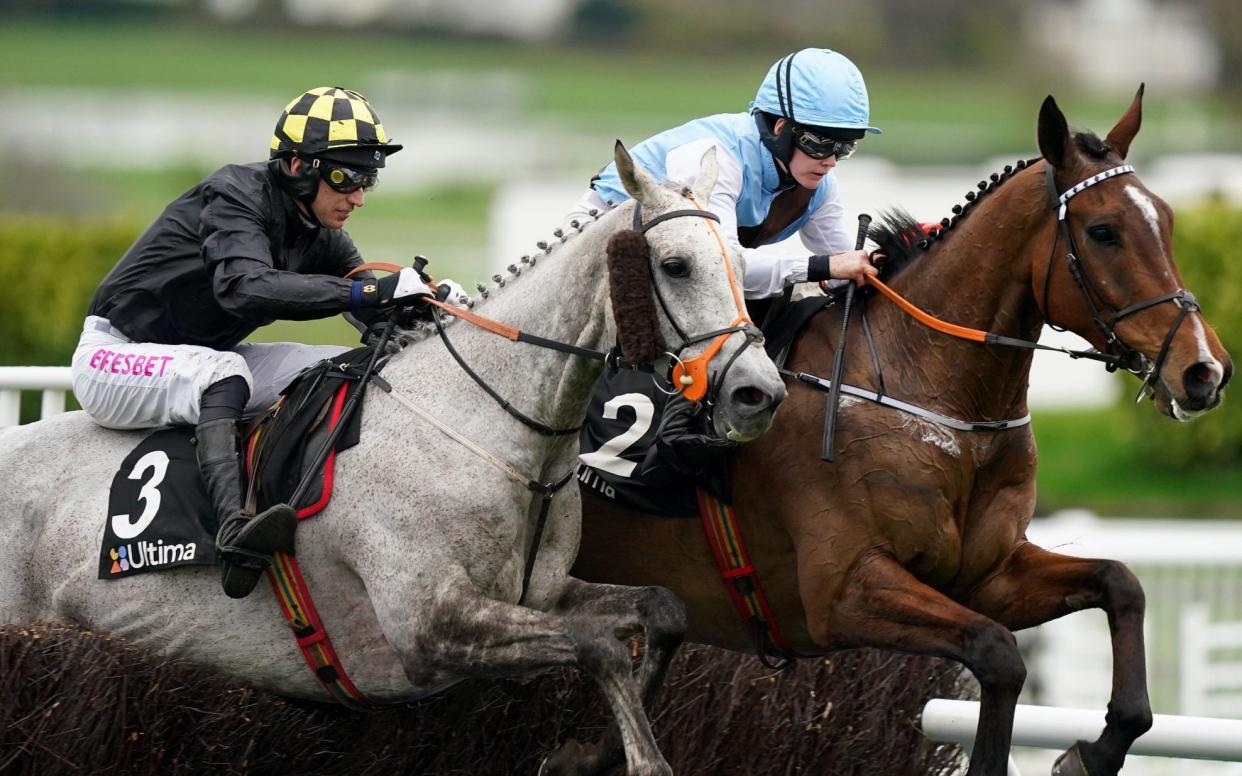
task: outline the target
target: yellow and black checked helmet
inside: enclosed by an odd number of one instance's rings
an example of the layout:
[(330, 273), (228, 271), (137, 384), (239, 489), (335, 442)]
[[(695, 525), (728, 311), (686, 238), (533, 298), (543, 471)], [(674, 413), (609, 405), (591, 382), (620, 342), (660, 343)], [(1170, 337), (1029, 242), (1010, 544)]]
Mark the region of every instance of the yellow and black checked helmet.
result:
[(354, 91), (340, 87), (317, 87), (302, 94), (286, 106), (275, 128), (271, 143), (271, 158), (286, 158), (296, 154), (331, 159), (354, 167), (379, 168), (384, 166), (386, 155), (400, 151), (403, 145), (390, 142), (380, 121), (365, 97)]

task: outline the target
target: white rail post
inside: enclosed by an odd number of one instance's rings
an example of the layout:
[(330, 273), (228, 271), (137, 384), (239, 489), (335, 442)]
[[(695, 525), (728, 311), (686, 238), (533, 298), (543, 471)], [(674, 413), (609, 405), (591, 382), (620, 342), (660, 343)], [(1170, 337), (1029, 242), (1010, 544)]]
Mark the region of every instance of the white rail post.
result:
[(19, 421), (20, 411), (20, 389), (0, 389), (0, 427), (4, 427), (17, 425)]
[(65, 412), (65, 394), (72, 388), (69, 367), (46, 367), (6, 366), (0, 368), (0, 427), (16, 425), (20, 422), (20, 396), (22, 390), (37, 390), (42, 392), (41, 405), (41, 419)]

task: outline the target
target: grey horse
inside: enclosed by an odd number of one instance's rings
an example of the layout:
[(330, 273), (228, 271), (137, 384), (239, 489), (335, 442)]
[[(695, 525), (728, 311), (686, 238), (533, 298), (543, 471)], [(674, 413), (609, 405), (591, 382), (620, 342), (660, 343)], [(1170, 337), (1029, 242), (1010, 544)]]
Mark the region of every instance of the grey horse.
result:
[[(393, 390), (366, 393), (360, 443), (337, 460), (335, 497), (324, 512), (299, 527), (297, 555), (322, 620), (354, 684), (372, 701), (403, 702), (429, 696), (463, 679), (521, 675), (558, 666), (578, 665), (597, 681), (615, 716), (610, 742), (596, 749), (566, 745), (544, 765), (547, 773), (594, 773), (622, 743), (630, 774), (669, 774), (645, 715), (685, 630), (684, 609), (666, 590), (589, 584), (567, 576), (580, 542), (580, 508), (576, 486), (555, 492), (526, 586), (522, 585), (542, 499), (519, 480), (554, 481), (575, 466), (577, 435), (543, 436), (512, 419), (453, 362), (439, 338), (429, 338), (395, 355), (383, 373)], [(95, 577), (111, 477), (143, 434), (101, 429), (79, 411), (0, 432), (0, 623), (73, 622), (293, 697), (324, 700), (266, 586), (240, 602), (222, 596), (216, 569), (193, 566), (105, 582)], [(606, 349), (619, 335), (611, 311), (605, 248), (614, 232), (632, 227), (636, 202), (645, 221), (707, 201), (716, 177), (715, 154), (706, 155), (693, 189), (661, 184), (635, 165), (618, 142), (616, 158), (632, 200), (557, 246), (477, 310), (521, 329), (590, 349)], [(738, 260), (725, 252), (708, 218), (690, 215), (664, 220), (647, 232), (651, 278), (662, 301), (656, 325), (667, 340), (727, 328), (739, 316)], [(456, 322), (450, 329), (454, 346), (496, 391), (525, 413), (553, 427), (574, 427), (582, 421), (600, 363), (517, 343)], [(734, 332), (710, 364), (715, 396), (714, 421), (720, 434), (744, 440), (765, 432), (785, 392), (774, 365), (740, 332)], [(646, 660), (635, 675), (626, 638), (646, 632)], [(706, 340), (685, 350), (686, 358), (709, 346)]]

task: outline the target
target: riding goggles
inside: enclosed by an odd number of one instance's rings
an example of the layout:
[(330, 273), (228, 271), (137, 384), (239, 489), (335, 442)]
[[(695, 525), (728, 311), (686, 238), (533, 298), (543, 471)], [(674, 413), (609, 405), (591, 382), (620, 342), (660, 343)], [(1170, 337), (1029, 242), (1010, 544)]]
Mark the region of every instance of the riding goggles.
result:
[(811, 158), (819, 160), (834, 156), (839, 161), (849, 157), (856, 150), (857, 140), (837, 140), (821, 136), (805, 128), (795, 127), (793, 134), (794, 142), (797, 148)]
[(369, 191), (377, 185), (379, 173), (375, 170), (364, 171), (341, 165), (326, 162), (320, 164), (320, 177), (334, 190), (343, 194), (349, 194), (361, 189)]

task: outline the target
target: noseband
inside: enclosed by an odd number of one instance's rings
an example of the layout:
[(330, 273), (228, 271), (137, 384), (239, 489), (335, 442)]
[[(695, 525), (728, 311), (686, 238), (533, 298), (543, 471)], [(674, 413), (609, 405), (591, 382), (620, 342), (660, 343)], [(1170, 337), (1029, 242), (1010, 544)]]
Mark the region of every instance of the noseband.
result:
[[(1167, 357), (1173, 338), (1188, 314), (1200, 310), (1195, 295), (1183, 288), (1150, 298), (1114, 311), (1106, 319), (1094, 301), (1104, 299), (1079, 256), (1079, 252), (1067, 222), (1068, 201), (1089, 187), (1114, 177), (1135, 172), (1132, 165), (1121, 165), (1087, 178), (1058, 195), (1053, 164), (1046, 162), (1045, 179), (1053, 207), (1057, 213), (1058, 229), (1045, 273), (1042, 308), (1048, 325), (1057, 332), (1066, 330), (1052, 321), (1049, 303), (1049, 285), (1058, 242), (1063, 238), (1067, 246), (1066, 260), (1068, 272), (1079, 290), (1095, 325), (1105, 338), (1104, 363), (1109, 371), (1123, 368), (1141, 378), (1142, 382), (1136, 400), (1151, 392)], [(1178, 308), (1178, 313), (1172, 322), (1154, 362), (1127, 344), (1116, 331), (1116, 325), (1124, 318), (1164, 302), (1173, 302)]]
[[(714, 225), (709, 224), (718, 242), (739, 315), (727, 327), (701, 334), (688, 335), (670, 311), (652, 272), (652, 289), (668, 321), (681, 340), (680, 344), (668, 354), (671, 358), (670, 379), (674, 389), (668, 393), (680, 393), (689, 401), (702, 401), (706, 396), (708, 405), (714, 405), (727, 373), (739, 356), (751, 345), (763, 341), (763, 335), (747, 314), (725, 245)], [(710, 211), (698, 209), (687, 209), (670, 211), (643, 222), (641, 204), (636, 199), (632, 228), (642, 235), (660, 223), (677, 217), (696, 216), (719, 222), (719, 217)], [(731, 335), (738, 332), (742, 332), (748, 341), (736, 350), (720, 372), (709, 397), (708, 365)], [(688, 347), (708, 340), (712, 342), (695, 358), (682, 359), (681, 354)]]

